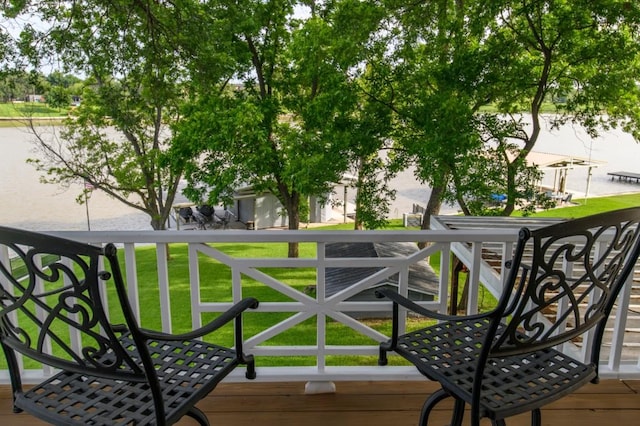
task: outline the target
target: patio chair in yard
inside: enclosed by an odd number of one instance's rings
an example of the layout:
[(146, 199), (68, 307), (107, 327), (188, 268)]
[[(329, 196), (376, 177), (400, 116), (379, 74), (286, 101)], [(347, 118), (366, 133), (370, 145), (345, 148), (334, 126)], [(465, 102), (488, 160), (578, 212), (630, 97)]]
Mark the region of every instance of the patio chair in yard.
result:
[(216, 225), (214, 225), (218, 228), (225, 229), (229, 229), (231, 221), (235, 216), (230, 210), (226, 209), (222, 212), (222, 215), (218, 215), (217, 213), (214, 213), (214, 217)]
[(199, 229), (205, 230), (208, 223), (212, 226), (215, 225), (215, 211), (213, 207), (209, 205), (201, 205), (196, 207), (196, 212), (194, 212), (194, 217), (198, 224)]
[[(479, 425), (481, 418), (490, 418), (493, 425), (505, 425), (505, 418), (531, 411), (531, 425), (541, 425), (541, 408), (547, 404), (569, 394), (589, 382), (597, 383), (599, 354), (606, 322), (621, 289), (632, 275), (640, 250), (639, 227), (640, 211), (639, 207), (598, 214), (533, 230), (522, 228), (510, 265), (509, 276), (496, 307), (489, 312), (465, 316), (451, 316), (427, 310), (389, 289), (379, 291), (379, 297), (387, 297), (393, 301), (393, 328), (391, 338), (380, 346), (380, 365), (387, 364), (388, 351), (394, 351), (414, 365), (427, 378), (439, 382), (441, 389), (426, 399), (421, 412), (420, 425), (426, 425), (433, 407), (450, 396), (455, 400), (451, 425), (462, 425), (465, 406), (470, 405), (471, 425)], [(438, 320), (437, 324), (400, 335), (399, 307)], [(579, 359), (560, 351), (564, 343), (585, 344), (584, 359)]]
[[(6, 358), (13, 390), (14, 412), (25, 411), (48, 422), (59, 425), (172, 424), (184, 416), (192, 417), (202, 425), (208, 425), (207, 417), (194, 405), (215, 388), (218, 383), (240, 364), (246, 364), (246, 378), (255, 379), (254, 357), (242, 353), (242, 313), (249, 308), (256, 308), (259, 302), (252, 298), (243, 299), (202, 328), (181, 334), (168, 334), (140, 328), (129, 304), (114, 245), (108, 243), (104, 248), (38, 233), (0, 227), (0, 342)], [(23, 354), (25, 366), (50, 366), (45, 371), (55, 371), (51, 377), (32, 387), (22, 388), (20, 366), (16, 353)], [(231, 349), (200, 340), (229, 322), (235, 324), (235, 348)], [(124, 323), (116, 326), (110, 322), (105, 303), (109, 287), (119, 312), (112, 305), (110, 315), (122, 317)]]
[(179, 216), (184, 223), (187, 224), (191, 222), (196, 220), (193, 213), (193, 209), (189, 206), (185, 207), (181, 207), (178, 211)]

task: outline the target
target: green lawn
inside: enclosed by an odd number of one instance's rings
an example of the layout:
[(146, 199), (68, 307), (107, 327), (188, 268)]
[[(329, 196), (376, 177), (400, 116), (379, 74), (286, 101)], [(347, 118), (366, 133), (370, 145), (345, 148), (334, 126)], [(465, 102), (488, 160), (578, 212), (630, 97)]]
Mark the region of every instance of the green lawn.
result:
[(0, 103), (0, 117), (12, 117), (16, 118), (37, 117), (59, 117), (67, 115), (68, 109), (64, 108), (51, 108), (46, 103), (28, 102), (22, 102), (20, 103)]
[[(172, 244), (170, 249), (171, 257), (168, 264), (170, 283), (172, 324), (174, 333), (191, 330), (191, 312), (187, 244)], [(136, 249), (137, 269), (141, 306), (141, 323), (145, 328), (160, 329), (160, 298), (158, 290), (156, 252), (153, 245)], [(202, 301), (232, 301), (230, 267), (204, 255), (200, 259), (201, 297)], [(534, 216), (547, 217), (579, 217), (604, 211), (640, 205), (640, 193), (627, 195), (576, 200), (575, 205), (539, 212)], [(213, 246), (230, 256), (251, 258), (286, 257), (287, 243), (214, 244)], [(317, 318), (314, 317), (267, 341), (265, 345), (316, 345)], [(333, 320), (327, 320), (327, 345), (376, 345), (374, 341)], [(311, 268), (301, 269), (273, 268), (264, 272), (282, 282), (301, 291), (316, 280), (315, 270)], [(258, 313), (249, 311), (245, 316), (244, 327), (246, 337), (252, 336), (294, 315), (294, 313)], [(288, 301), (287, 297), (259, 282), (243, 276), (243, 296), (252, 296), (261, 301)], [(262, 366), (315, 365), (315, 357), (292, 356), (260, 358), (257, 363)], [(328, 363), (336, 365), (376, 365), (375, 357), (351, 356), (333, 356), (328, 358)], [(225, 328), (211, 340), (227, 345), (233, 345), (233, 330), (230, 326)], [(113, 323), (122, 322), (122, 316), (111, 288), (110, 293), (110, 315)], [(370, 326), (388, 335), (390, 326), (388, 320), (367, 320)], [(300, 244), (300, 257), (315, 257), (316, 245), (312, 243)], [(489, 308), (495, 301), (489, 293), (481, 288), (480, 301), (483, 310)], [(352, 224), (339, 224), (315, 229), (326, 230), (352, 229)], [(393, 220), (386, 229), (403, 230), (401, 220)], [(433, 255), (430, 260), (435, 269), (439, 270), (439, 255)], [(425, 324), (413, 320), (409, 327), (419, 327)], [(203, 315), (203, 322), (213, 318), (216, 314)], [(0, 360), (0, 368), (6, 368), (3, 356)], [(36, 368), (34, 364), (28, 363), (27, 368)], [(392, 363), (402, 362), (394, 357)], [(64, 335), (64, 326), (58, 331)]]
[(20, 127), (27, 126), (31, 124), (39, 125), (48, 124), (46, 125), (57, 124), (66, 117), (68, 113), (68, 109), (64, 109), (50, 108), (47, 104), (39, 103), (0, 103), (0, 127)]
[(572, 205), (568, 206), (563, 206), (556, 208), (537, 212), (529, 217), (548, 217), (575, 218), (587, 216), (602, 212), (640, 206), (640, 192), (632, 194), (619, 195), (604, 197), (597, 197), (585, 199), (574, 199)]

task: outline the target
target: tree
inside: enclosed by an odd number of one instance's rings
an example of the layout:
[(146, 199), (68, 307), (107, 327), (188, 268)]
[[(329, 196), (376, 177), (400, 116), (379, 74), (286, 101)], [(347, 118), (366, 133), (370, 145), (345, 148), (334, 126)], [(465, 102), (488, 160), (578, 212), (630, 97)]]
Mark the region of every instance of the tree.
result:
[(46, 78), (46, 79), (52, 87), (61, 87), (66, 89), (70, 88), (76, 84), (81, 82), (80, 78), (70, 74), (64, 74), (59, 71), (52, 71)]
[(5, 69), (2, 74), (2, 78), (0, 81), (0, 102), (10, 102), (16, 100), (25, 100), (25, 95), (32, 92), (29, 81), (29, 76), (26, 72), (8, 69)]
[[(484, 36), (484, 27), (468, 17), (468, 2), (441, 1), (409, 4), (391, 1), (390, 5), (394, 18), (390, 20), (388, 45), (395, 47), (391, 50), (381, 52), (376, 67), (370, 75), (370, 95), (393, 111), (395, 124), (393, 135), (395, 145), (392, 153), (393, 169), (414, 165), (417, 178), (432, 188), (423, 220), (423, 228), (428, 228), (430, 216), (438, 212), (443, 201), (458, 201), (464, 203), (464, 199), (456, 192), (458, 175), (481, 165), (485, 157), (484, 142), (479, 134), (477, 116), (480, 109), (486, 102), (486, 87), (485, 62), (488, 58), (480, 41)], [(475, 180), (476, 192), (486, 187), (487, 179)]]
[(63, 108), (68, 107), (71, 101), (71, 97), (67, 89), (61, 86), (51, 86), (45, 93), (45, 97), (48, 105), (53, 108)]
[(15, 67), (17, 59), (16, 54), (17, 50), (16, 45), (16, 41), (12, 33), (12, 20), (15, 16), (14, 8), (11, 5), (12, 2), (4, 2), (0, 8), (0, 83)]
[[(519, 203), (524, 207), (540, 172), (526, 164), (526, 156), (534, 147), (541, 129), (540, 120), (544, 103), (560, 96), (567, 97), (567, 103), (556, 105), (556, 113), (549, 117), (553, 126), (569, 121), (586, 127), (593, 135), (598, 128), (623, 124), (632, 130), (634, 109), (638, 99), (637, 73), (637, 5), (628, 2), (552, 1), (443, 1), (409, 4), (390, 2), (395, 8), (398, 28), (390, 33), (397, 34), (394, 50), (388, 60), (393, 78), (380, 78), (379, 100), (389, 105), (396, 113), (398, 126), (396, 135), (403, 162), (415, 160), (418, 176), (433, 187), (423, 227), (427, 227), (429, 214), (437, 212), (442, 201), (457, 201), (467, 214), (485, 213), (492, 194), (507, 194), (507, 201), (499, 213), (509, 215)], [(529, 113), (532, 125), (528, 128), (523, 111)], [(497, 113), (487, 112), (486, 107), (495, 108)]]
[[(378, 102), (367, 93), (372, 89), (368, 85), (367, 75), (371, 72), (366, 70), (364, 75), (358, 79), (360, 93), (357, 110), (353, 115), (352, 119), (354, 123), (351, 130), (352, 144), (350, 149), (351, 163), (355, 178), (354, 186), (356, 190), (354, 229), (376, 229), (386, 225), (390, 209), (390, 203), (395, 197), (397, 191), (389, 186), (389, 182), (397, 171), (390, 167), (389, 151), (392, 146), (390, 136), (392, 121), (390, 109)], [(380, 49), (387, 50), (383, 40), (379, 39), (371, 45), (371, 50), (367, 58), (367, 68), (370, 70)]]
[(44, 174), (44, 180), (63, 185), (73, 182), (88, 183), (120, 201), (149, 215), (152, 229), (165, 229), (182, 173), (182, 165), (167, 161), (166, 154), (172, 137), (168, 127), (180, 120), (179, 109), (184, 100), (183, 81), (185, 70), (182, 54), (176, 48), (180, 25), (192, 14), (186, 9), (177, 10), (167, 3), (93, 1), (61, 2), (24, 2), (24, 8), (47, 23), (46, 30), (38, 30), (31, 26), (25, 27), (21, 39), (22, 52), (36, 67), (48, 60), (64, 64), (64, 72), (71, 71), (87, 76), (82, 105), (74, 111), (74, 117), (66, 121), (61, 141), (48, 139), (38, 128), (34, 127), (44, 157), (32, 161)]
[[(334, 183), (339, 181), (349, 164), (349, 150), (353, 143), (354, 120), (352, 116), (357, 107), (358, 92), (354, 79), (360, 61), (359, 52), (380, 19), (379, 12), (374, 4), (352, 0), (333, 2), (306, 2), (284, 1), (257, 2), (246, 0), (232, 7), (209, 3), (210, 11), (229, 32), (227, 39), (235, 41), (229, 50), (235, 53), (239, 65), (232, 78), (239, 83), (232, 88), (210, 85), (210, 90), (203, 90), (201, 85), (198, 100), (183, 114), (189, 119), (175, 128), (177, 135), (174, 153), (182, 159), (199, 159), (189, 164), (187, 174), (191, 180), (190, 193), (193, 198), (208, 196), (210, 201), (224, 200), (238, 184), (250, 185), (258, 192), (269, 192), (276, 196), (285, 209), (290, 229), (299, 229), (300, 208), (309, 196), (323, 196), (329, 193)], [(297, 3), (310, 5), (309, 17), (299, 18), (293, 15), (293, 8)], [(288, 256), (296, 257), (298, 253), (297, 243), (290, 243)], [(358, 27), (353, 25), (354, 12), (360, 18)]]
[[(593, 2), (586, 0), (574, 1), (556, 0), (552, 1), (520, 1), (496, 2), (483, 10), (493, 17), (486, 43), (494, 52), (501, 52), (493, 63), (495, 75), (501, 76), (495, 82), (491, 99), (503, 116), (492, 115), (488, 118), (499, 123), (498, 129), (511, 128), (509, 138), (512, 145), (505, 150), (503, 161), (507, 169), (506, 178), (508, 199), (503, 213), (509, 214), (513, 211), (517, 192), (517, 166), (525, 162), (527, 154), (533, 149), (540, 134), (543, 106), (556, 98), (566, 98), (567, 102), (554, 104), (555, 113), (545, 117), (553, 127), (569, 122), (584, 127), (593, 137), (602, 129), (622, 125), (637, 136), (637, 107), (640, 91), (637, 83), (639, 46), (637, 38), (640, 21), (640, 10), (636, 2), (614, 1)], [(530, 114), (531, 128), (527, 131), (525, 119), (518, 113), (524, 110)], [(491, 128), (486, 134), (493, 136)]]

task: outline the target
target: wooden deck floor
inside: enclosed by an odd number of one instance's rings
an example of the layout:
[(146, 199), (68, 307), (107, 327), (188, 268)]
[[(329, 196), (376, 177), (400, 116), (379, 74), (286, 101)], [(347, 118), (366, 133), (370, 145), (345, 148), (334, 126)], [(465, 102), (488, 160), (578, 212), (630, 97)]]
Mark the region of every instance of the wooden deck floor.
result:
[[(435, 384), (426, 382), (337, 382), (336, 394), (304, 395), (304, 383), (223, 383), (198, 406), (209, 416), (212, 426), (303, 426), (349, 426), (358, 425), (375, 426), (390, 425), (395, 426), (416, 425), (420, 408), (425, 397), (436, 388)], [(600, 384), (587, 386), (575, 393), (551, 405), (543, 411), (543, 425), (618, 426), (638, 424), (640, 417), (640, 381), (603, 380)], [(45, 424), (24, 413), (12, 414), (9, 386), (0, 386), (0, 425), (41, 425)], [(447, 403), (443, 403), (433, 417), (431, 424), (440, 426), (448, 423)], [(512, 419), (508, 424), (514, 426), (529, 425), (528, 416), (520, 416)], [(179, 424), (186, 426), (196, 424), (191, 419), (186, 419)]]

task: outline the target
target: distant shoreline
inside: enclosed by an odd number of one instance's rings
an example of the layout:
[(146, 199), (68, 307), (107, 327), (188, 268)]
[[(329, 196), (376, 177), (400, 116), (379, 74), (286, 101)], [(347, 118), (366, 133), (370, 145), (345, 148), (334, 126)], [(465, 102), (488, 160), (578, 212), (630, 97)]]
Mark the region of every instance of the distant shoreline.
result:
[(7, 128), (15, 127), (16, 128), (22, 128), (29, 127), (32, 123), (36, 126), (47, 125), (62, 125), (62, 122), (67, 118), (63, 116), (59, 116), (57, 117), (34, 117), (30, 118), (8, 117), (0, 117), (0, 127)]

